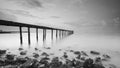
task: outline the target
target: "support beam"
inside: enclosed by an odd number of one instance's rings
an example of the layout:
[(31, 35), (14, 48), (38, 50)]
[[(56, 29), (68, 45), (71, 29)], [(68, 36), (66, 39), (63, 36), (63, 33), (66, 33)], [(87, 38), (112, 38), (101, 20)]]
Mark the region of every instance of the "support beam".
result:
[(38, 43), (38, 28), (36, 28), (36, 39)]
[(31, 44), (30, 37), (30, 27), (28, 27), (28, 44), (30, 45)]
[(56, 30), (56, 40), (58, 37), (58, 30)]
[(43, 29), (43, 43), (46, 39), (46, 29)]
[(53, 30), (51, 30), (51, 40), (53, 40)]
[(59, 40), (61, 37), (61, 30), (59, 30)]
[(22, 27), (21, 26), (19, 27), (20, 33), (20, 44), (22, 45), (23, 44), (22, 33)]
[(64, 36), (64, 31), (62, 31), (62, 39)]

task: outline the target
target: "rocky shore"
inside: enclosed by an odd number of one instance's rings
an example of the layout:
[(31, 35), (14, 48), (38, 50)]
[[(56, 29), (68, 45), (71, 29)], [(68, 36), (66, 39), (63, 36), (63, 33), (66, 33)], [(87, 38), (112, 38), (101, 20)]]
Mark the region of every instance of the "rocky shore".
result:
[[(16, 51), (18, 51), (18, 54), (14, 54), (12, 53), (8, 50), (0, 50), (0, 68), (116, 68), (116, 66), (112, 64), (106, 65), (103, 63), (109, 61), (112, 57), (107, 54), (101, 54), (100, 52), (94, 51), (90, 51), (88, 55), (88, 52), (78, 50), (76, 51), (77, 50), (67, 49), (61, 49), (57, 50), (57, 56), (53, 51), (52, 53), (51, 48), (46, 48), (43, 50), (39, 50), (41, 49), (36, 48), (31, 52), (27, 51), (29, 50), (25, 50), (22, 48), (20, 48)], [(90, 54), (91, 55), (95, 55), (96, 56), (95, 58), (91, 58)], [(59, 54), (61, 55), (58, 55)]]

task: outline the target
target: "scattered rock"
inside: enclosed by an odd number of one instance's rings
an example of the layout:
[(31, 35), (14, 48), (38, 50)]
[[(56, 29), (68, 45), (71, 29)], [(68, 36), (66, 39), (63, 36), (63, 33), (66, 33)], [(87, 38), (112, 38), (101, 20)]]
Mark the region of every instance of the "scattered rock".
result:
[(66, 52), (65, 51), (63, 56), (65, 59), (69, 57), (68, 56)]
[(7, 54), (6, 57), (7, 60), (14, 60), (15, 55), (11, 54)]
[(93, 68), (105, 68), (103, 65), (95, 64), (94, 63)]
[(80, 54), (75, 58), (80, 59), (81, 58), (81, 54)]
[(39, 56), (39, 54), (35, 53), (33, 53), (33, 57), (36, 58), (40, 57)]
[(96, 55), (100, 55), (100, 53), (96, 51), (90, 51), (90, 53)]
[(89, 58), (88, 60), (87, 58), (83, 64), (83, 68), (93, 68), (93, 59)]
[(70, 50), (70, 52), (74, 52), (74, 50)]
[(59, 51), (62, 51), (62, 49), (59, 49)]
[(27, 58), (22, 58), (18, 57), (17, 56), (16, 61), (18, 64), (22, 64), (26, 62), (27, 60)]
[(50, 56), (45, 52), (44, 52), (40, 55), (45, 56)]
[(109, 68), (117, 68), (116, 65), (113, 64), (109, 64)]
[(24, 50), (23, 48), (20, 48), (18, 49), (19, 51)]
[(77, 55), (81, 54), (80, 51), (76, 51), (73, 53)]
[(50, 53), (49, 55), (54, 55), (54, 53)]
[(86, 52), (82, 51), (81, 50), (81, 55), (88, 56), (88, 54)]
[(27, 51), (24, 51), (20, 52), (20, 55), (26, 55), (27, 53)]
[(46, 49), (52, 49), (50, 47), (46, 47)]
[(35, 48), (35, 51), (40, 50), (37, 48)]
[(109, 59), (111, 58), (109, 55), (105, 54), (104, 53), (103, 57)]
[(84, 61), (86, 60), (85, 57), (81, 57), (81, 60)]
[(0, 50), (0, 56), (4, 54), (6, 54), (6, 50)]

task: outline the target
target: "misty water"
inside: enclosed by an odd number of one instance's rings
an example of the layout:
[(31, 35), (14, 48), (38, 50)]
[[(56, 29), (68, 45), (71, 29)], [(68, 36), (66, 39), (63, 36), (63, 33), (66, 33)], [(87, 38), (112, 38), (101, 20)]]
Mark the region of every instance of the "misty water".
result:
[[(86, 51), (87, 50), (95, 50), (108, 54), (112, 57), (112, 59), (110, 63), (114, 64), (120, 67), (119, 65), (120, 61), (119, 59), (120, 55), (120, 34), (118, 33), (113, 32), (107, 33), (102, 32), (98, 33), (82, 32), (83, 31), (76, 33), (76, 32), (72, 35), (59, 39), (60, 38), (56, 39), (56, 34), (55, 36), (56, 32), (54, 31), (53, 33), (54, 37), (53, 35), (53, 40), (51, 40), (51, 31), (49, 30), (47, 30), (46, 42), (43, 43), (43, 33), (42, 29), (40, 30), (39, 31), (39, 38), (37, 43), (36, 38), (36, 36), (35, 29), (31, 30), (31, 43), (30, 48), (35, 48), (35, 47), (40, 48), (45, 47), (43, 46), (49, 47), (53, 47), (51, 48), (56, 50), (58, 49), (71, 47), (72, 48), (75, 50), (77, 50), (77, 49)], [(14, 50), (19, 48), (20, 46), (21, 48), (20, 41), (20, 34), (18, 33), (9, 33), (5, 34), (0, 34), (0, 48), (3, 49), (9, 49)], [(23, 33), (23, 43), (22, 47), (26, 49), (28, 49), (29, 48), (28, 41), (28, 33)]]

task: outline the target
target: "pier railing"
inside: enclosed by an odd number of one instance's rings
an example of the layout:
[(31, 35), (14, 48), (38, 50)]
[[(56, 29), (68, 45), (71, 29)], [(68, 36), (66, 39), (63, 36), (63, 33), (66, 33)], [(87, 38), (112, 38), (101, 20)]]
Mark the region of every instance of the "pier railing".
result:
[(51, 38), (53, 41), (53, 34), (54, 36), (53, 30), (57, 31), (56, 32), (56, 38), (61, 37), (65, 37), (70, 35), (74, 33), (72, 30), (61, 29), (59, 28), (54, 28), (45, 26), (41, 26), (32, 24), (28, 24), (16, 22), (3, 20), (0, 20), (0, 25), (9, 26), (19, 27), (20, 39), (20, 43), (22, 46), (23, 42), (23, 38), (22, 34), (23, 30), (22, 32), (22, 27), (27, 27), (28, 33), (28, 42), (29, 46), (31, 43), (30, 32), (30, 28), (35, 28), (36, 30), (36, 39), (38, 43), (38, 31), (39, 29), (43, 29), (43, 43), (46, 39), (46, 30), (51, 30)]

